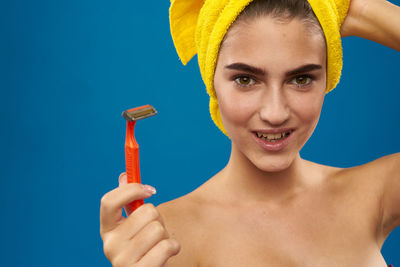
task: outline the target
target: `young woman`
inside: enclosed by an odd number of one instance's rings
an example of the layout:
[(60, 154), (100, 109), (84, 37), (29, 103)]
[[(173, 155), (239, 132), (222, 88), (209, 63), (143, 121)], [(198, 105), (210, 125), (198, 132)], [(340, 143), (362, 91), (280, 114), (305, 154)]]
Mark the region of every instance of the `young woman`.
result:
[[(248, 5), (229, 28), (219, 48), (213, 83), (223, 129), (230, 137), (232, 146), (230, 159), (226, 167), (194, 191), (182, 197), (155, 207), (151, 204), (145, 204), (132, 213), (126, 206), (131, 201), (150, 197), (154, 192), (152, 187), (126, 183), (126, 173), (119, 177), (120, 186), (104, 195), (100, 209), (101, 231), (106, 256), (115, 267), (132, 266), (144, 267), (167, 266), (199, 267), (240, 266), (350, 266), (380, 267), (387, 266), (380, 252), (385, 239), (400, 223), (400, 154), (390, 155), (361, 166), (344, 169), (321, 165), (302, 159), (299, 152), (313, 132), (317, 124), (329, 80), (327, 66), (327, 39), (309, 4), (303, 0), (281, 1), (255, 0)], [(352, 0), (340, 29), (341, 37), (353, 35), (369, 39), (400, 51), (400, 8), (383, 0)], [(125, 207), (128, 217), (122, 217), (122, 207)]]

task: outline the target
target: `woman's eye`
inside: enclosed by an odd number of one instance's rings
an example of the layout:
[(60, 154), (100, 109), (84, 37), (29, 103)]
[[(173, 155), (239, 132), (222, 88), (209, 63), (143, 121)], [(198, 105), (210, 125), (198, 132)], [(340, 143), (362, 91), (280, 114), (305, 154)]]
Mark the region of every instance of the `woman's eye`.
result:
[(255, 83), (254, 79), (251, 78), (247, 76), (239, 76), (235, 78), (235, 81), (239, 86), (246, 87), (253, 85)]
[(299, 87), (302, 87), (308, 85), (310, 82), (311, 84), (312, 78), (309, 76), (299, 76), (295, 78), (291, 81), (294, 81), (295, 85)]

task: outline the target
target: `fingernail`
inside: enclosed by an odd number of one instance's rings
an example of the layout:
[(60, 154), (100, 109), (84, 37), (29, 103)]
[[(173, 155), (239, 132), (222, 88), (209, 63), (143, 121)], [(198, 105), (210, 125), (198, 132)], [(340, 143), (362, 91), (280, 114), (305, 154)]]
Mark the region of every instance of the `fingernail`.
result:
[(156, 194), (156, 189), (153, 187), (149, 185), (142, 185), (142, 186), (146, 192), (153, 194)]
[(122, 173), (121, 173), (118, 179), (118, 181), (119, 183), (124, 182), (126, 182), (126, 177), (123, 182), (122, 177), (126, 176), (126, 173), (124, 172)]

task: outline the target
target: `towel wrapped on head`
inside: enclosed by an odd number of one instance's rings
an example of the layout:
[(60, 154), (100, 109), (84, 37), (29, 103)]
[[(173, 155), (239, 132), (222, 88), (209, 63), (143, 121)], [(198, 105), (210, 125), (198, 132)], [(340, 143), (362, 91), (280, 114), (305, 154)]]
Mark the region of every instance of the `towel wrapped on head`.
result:
[[(209, 106), (212, 119), (221, 131), (229, 137), (222, 123), (221, 119), (213, 82), (218, 55), (221, 43), (229, 28), (246, 6), (250, 4), (253, 0), (171, 0), (170, 13), (170, 25), (172, 37), (178, 54), (184, 66), (197, 52), (199, 66), (203, 80), (210, 98), (210, 104)], [(342, 67), (342, 50), (340, 28), (347, 14), (350, 2), (350, 0), (307, 0), (318, 19), (324, 33), (327, 47), (327, 76), (326, 93), (335, 88), (340, 79)]]

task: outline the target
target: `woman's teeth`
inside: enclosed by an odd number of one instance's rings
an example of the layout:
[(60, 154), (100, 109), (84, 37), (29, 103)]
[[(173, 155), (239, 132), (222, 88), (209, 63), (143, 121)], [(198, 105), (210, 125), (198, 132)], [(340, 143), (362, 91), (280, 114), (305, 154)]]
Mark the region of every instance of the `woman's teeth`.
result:
[(273, 134), (260, 133), (258, 132), (256, 133), (258, 137), (271, 142), (274, 142), (281, 139), (286, 137), (290, 135), (291, 131), (286, 131), (288, 132), (285, 132)]

